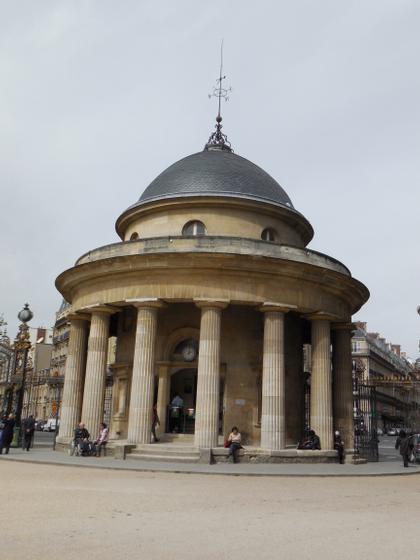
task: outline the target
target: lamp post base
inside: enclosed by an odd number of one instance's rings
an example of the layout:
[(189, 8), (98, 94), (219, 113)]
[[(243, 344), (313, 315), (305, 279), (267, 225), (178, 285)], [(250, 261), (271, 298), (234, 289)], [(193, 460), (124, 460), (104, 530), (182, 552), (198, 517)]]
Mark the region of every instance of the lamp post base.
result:
[(14, 427), (13, 432), (13, 439), (10, 447), (15, 448), (20, 448), (22, 445), (22, 435), (20, 427)]

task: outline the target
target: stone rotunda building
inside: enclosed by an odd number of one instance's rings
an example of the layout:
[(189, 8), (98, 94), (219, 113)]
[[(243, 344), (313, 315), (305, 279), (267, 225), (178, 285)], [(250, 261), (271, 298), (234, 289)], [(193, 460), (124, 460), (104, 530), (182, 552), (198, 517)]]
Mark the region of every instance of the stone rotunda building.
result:
[[(338, 260), (306, 248), (314, 233), (309, 221), (295, 209), (288, 195), (274, 179), (255, 164), (233, 153), (219, 123), (204, 150), (172, 164), (147, 187), (138, 201), (120, 215), (115, 226), (121, 241), (90, 251), (57, 278), (56, 286), (71, 306), (69, 347), (63, 395), (59, 443), (68, 443), (79, 420), (95, 435), (103, 418), (109, 337), (116, 337), (115, 361), (111, 366), (113, 381), (109, 447), (119, 446), (147, 456), (153, 449), (168, 450), (168, 442), (181, 441), (190, 448), (189, 456), (215, 458), (223, 454), (222, 441), (233, 425), (239, 425), (248, 455), (260, 456), (260, 460), (295, 460), (306, 453), (333, 458), (333, 429), (341, 430), (348, 448), (352, 446), (353, 422), (351, 341), (352, 315), (368, 300), (369, 292)], [(295, 448), (305, 426), (305, 419), (320, 436), (323, 452), (297, 452)], [(157, 405), (164, 445), (150, 446), (153, 405)], [(184, 400), (183, 411), (174, 419), (169, 405), (176, 393)], [(303, 370), (303, 346), (310, 347), (311, 365), (310, 384)]]

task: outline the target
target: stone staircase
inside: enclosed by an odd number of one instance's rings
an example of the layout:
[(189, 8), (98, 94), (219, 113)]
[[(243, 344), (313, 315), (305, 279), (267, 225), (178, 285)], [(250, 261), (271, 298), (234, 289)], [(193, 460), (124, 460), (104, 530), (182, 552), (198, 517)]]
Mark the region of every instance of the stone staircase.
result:
[(136, 460), (162, 462), (179, 463), (197, 463), (200, 459), (200, 453), (198, 449), (190, 445), (179, 443), (162, 443), (158, 443), (138, 445), (126, 456), (127, 460)]

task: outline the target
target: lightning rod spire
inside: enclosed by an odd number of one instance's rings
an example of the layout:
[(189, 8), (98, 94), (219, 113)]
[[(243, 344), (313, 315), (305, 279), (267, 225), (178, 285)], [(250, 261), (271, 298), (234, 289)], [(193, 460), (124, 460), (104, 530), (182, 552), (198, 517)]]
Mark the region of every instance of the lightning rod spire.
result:
[(223, 75), (223, 41), (222, 39), (220, 54), (220, 66), (219, 75), (212, 93), (208, 95), (209, 98), (216, 97), (218, 100), (218, 113), (216, 119), (215, 131), (210, 136), (205, 148), (208, 149), (220, 149), (230, 151), (232, 151), (231, 145), (226, 135), (222, 133), (222, 129), (221, 102), (223, 98), (227, 102), (229, 99), (229, 94), (232, 90), (232, 87), (227, 88), (223, 87), (223, 82), (226, 78), (226, 75)]

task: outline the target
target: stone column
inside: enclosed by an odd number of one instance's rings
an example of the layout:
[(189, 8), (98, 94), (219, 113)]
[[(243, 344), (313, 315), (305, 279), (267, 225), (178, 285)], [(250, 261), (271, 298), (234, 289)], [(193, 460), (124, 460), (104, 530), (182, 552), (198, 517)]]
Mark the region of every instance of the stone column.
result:
[(200, 338), (199, 345), (196, 405), (195, 434), (194, 443), (197, 448), (210, 448), (218, 446), (219, 421), (220, 362), (221, 311), (228, 303), (219, 301), (195, 301), (201, 309)]
[(63, 394), (61, 406), (59, 440), (63, 442), (72, 438), (76, 427), (80, 420), (83, 394), (84, 371), (86, 360), (87, 335), (88, 331), (88, 316), (72, 316), (70, 319), (70, 333), (68, 353), (66, 363), (64, 382)]
[(160, 423), (160, 433), (165, 433), (167, 409), (169, 403), (170, 393), (170, 378), (168, 368), (168, 366), (160, 365), (158, 371), (158, 384), (157, 407), (157, 412), (159, 417)]
[(296, 447), (297, 443), (302, 437), (304, 426), (305, 377), (303, 373), (303, 327), (301, 317), (289, 313), (285, 318), (285, 333), (284, 337), (285, 341), (285, 391), (287, 396), (285, 406), (286, 440), (286, 445), (292, 445)]
[(92, 437), (96, 437), (100, 424), (103, 420), (107, 357), (108, 348), (109, 328), (110, 314), (114, 312), (104, 307), (92, 309), (91, 327), (88, 342), (88, 348), (82, 412), (81, 418)]
[(261, 309), (264, 313), (263, 371), (262, 380), (262, 403), (261, 426), (261, 448), (269, 450), (279, 450), (285, 447), (285, 372), (284, 349), (284, 315), (288, 310), (283, 307), (272, 305), (264, 305)]
[(311, 427), (317, 434), (320, 437), (322, 450), (329, 450), (333, 449), (333, 425), (332, 392), (331, 357), (330, 324), (329, 319), (317, 316), (311, 317), (311, 354), (312, 359), (311, 380), (311, 397), (310, 401), (311, 423)]
[(352, 372), (351, 333), (353, 326), (351, 323), (335, 323), (333, 326), (333, 400), (334, 422), (334, 428), (339, 430), (344, 441), (346, 448), (353, 448), (354, 444), (353, 438), (354, 434), (353, 423), (353, 395)]
[(153, 300), (145, 300), (136, 304), (137, 310), (137, 322), (133, 363), (128, 428), (128, 443), (143, 444), (151, 443), (151, 435), (153, 404), (156, 336), (157, 330), (157, 318), (158, 310), (163, 304), (154, 298)]

